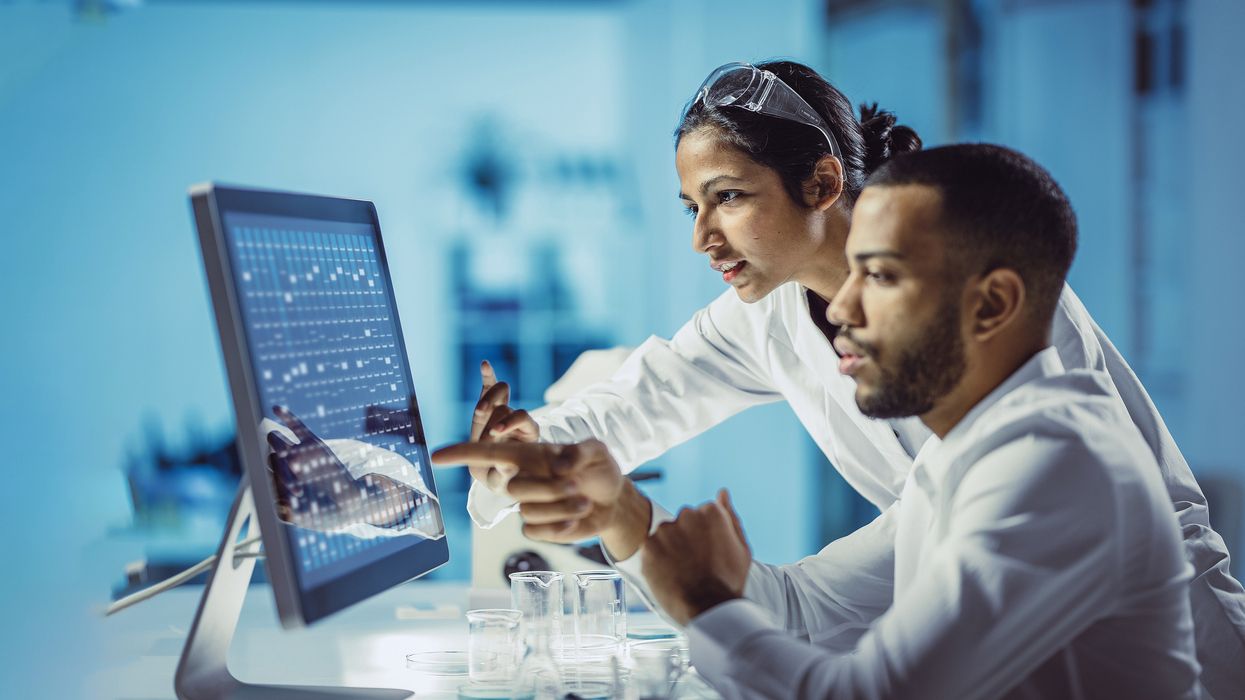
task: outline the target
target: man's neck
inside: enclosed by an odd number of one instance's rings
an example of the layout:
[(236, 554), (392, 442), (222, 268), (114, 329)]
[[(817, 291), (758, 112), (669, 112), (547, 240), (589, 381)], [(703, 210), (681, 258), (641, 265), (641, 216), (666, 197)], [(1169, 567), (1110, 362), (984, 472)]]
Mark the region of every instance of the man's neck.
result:
[[(1045, 343), (1028, 344), (1022, 349), (1014, 352), (1000, 353), (1001, 357), (992, 361), (977, 361), (976, 366), (971, 362), (959, 384), (936, 402), (934, 408), (920, 416), (923, 423), (940, 439), (944, 438), (982, 401), (1045, 347)], [(978, 354), (986, 357), (990, 354), (988, 350)]]

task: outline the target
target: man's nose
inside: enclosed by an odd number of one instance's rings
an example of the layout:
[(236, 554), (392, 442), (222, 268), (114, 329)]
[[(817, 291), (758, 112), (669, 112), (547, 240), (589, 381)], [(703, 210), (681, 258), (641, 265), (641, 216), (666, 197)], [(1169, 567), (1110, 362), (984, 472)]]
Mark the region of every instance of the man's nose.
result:
[(858, 327), (863, 325), (863, 314), (860, 303), (859, 285), (855, 280), (855, 276), (851, 275), (834, 296), (827, 307), (826, 314), (827, 321), (833, 325), (841, 327)]

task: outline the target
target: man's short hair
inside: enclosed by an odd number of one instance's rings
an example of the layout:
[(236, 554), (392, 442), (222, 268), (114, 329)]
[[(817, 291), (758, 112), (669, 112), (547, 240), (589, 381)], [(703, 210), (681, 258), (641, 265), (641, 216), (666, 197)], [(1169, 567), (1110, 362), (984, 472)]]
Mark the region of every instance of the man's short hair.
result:
[(948, 238), (949, 259), (963, 261), (956, 271), (965, 275), (982, 274), (1004, 266), (1017, 272), (1024, 281), (1031, 307), (1041, 321), (1050, 323), (1076, 249), (1077, 227), (1075, 214), (1064, 192), (1045, 169), (1023, 154), (1001, 146), (986, 144), (963, 144), (912, 152), (887, 161), (867, 179), (866, 186), (927, 185), (941, 193), (940, 233)]

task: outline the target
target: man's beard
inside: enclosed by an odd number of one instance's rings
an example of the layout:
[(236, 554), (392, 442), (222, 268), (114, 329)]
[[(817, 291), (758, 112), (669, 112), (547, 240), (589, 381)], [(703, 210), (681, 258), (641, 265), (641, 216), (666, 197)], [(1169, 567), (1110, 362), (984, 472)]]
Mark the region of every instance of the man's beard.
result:
[(891, 353), (898, 352), (897, 359), (885, 366), (878, 362), (873, 346), (851, 339), (860, 346), (874, 362), (880, 376), (870, 393), (862, 395), (858, 387), (855, 400), (862, 413), (872, 418), (896, 418), (921, 415), (931, 410), (937, 400), (948, 393), (958, 384), (966, 369), (963, 340), (960, 335), (960, 315), (958, 306), (953, 300), (946, 300), (937, 318), (914, 336), (919, 339), (908, 347), (889, 349)]

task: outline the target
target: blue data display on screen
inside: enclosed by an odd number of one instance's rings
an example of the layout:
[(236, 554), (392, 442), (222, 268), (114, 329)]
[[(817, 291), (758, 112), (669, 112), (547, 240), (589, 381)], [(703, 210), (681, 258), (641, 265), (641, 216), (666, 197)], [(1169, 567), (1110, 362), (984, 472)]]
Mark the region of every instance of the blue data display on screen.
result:
[[(235, 287), (251, 353), (252, 370), (265, 417), (260, 440), (275, 430), (294, 456), (274, 467), (279, 503), (303, 587), (310, 588), (423, 541), (444, 538), (443, 522), (402, 352), (374, 228), (365, 224), (310, 220), (245, 213), (226, 213), (224, 222), (228, 235)], [(273, 411), (274, 405), (286, 408), (314, 437), (309, 441)]]

